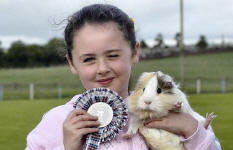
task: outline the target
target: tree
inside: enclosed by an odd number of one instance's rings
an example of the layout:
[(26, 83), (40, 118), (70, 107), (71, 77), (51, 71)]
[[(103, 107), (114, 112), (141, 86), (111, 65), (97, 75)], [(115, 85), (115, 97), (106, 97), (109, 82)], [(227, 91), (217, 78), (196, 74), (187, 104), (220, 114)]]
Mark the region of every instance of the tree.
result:
[(155, 39), (156, 42), (157, 40), (157, 44), (156, 47), (160, 47), (164, 44), (163, 39), (163, 35), (160, 33), (158, 33)]
[(143, 50), (143, 48), (148, 48), (148, 46), (144, 40), (141, 40), (140, 42), (140, 46)]
[[(7, 66), (10, 67), (27, 67), (44, 66), (48, 66), (62, 64), (65, 62), (64, 52), (65, 48), (64, 40), (62, 39), (54, 38), (47, 42), (49, 43), (43, 45), (39, 45), (35, 44), (27, 45), (25, 44), (21, 41), (17, 41), (11, 44), (11, 46), (8, 50), (6, 54), (5, 53), (6, 57)], [(0, 51), (0, 59), (1, 57), (2, 53)]]
[(204, 35), (200, 35), (199, 41), (197, 42), (196, 47), (204, 49), (207, 48), (208, 44), (206, 40), (206, 37)]
[(28, 63), (28, 57), (27, 53), (26, 46), (22, 41), (17, 41), (13, 43), (12, 43), (10, 48), (8, 49), (7, 53), (6, 57), (7, 55), (7, 62), (9, 67), (26, 67), (26, 66)]
[(61, 64), (65, 62), (65, 43), (63, 39), (58, 38), (54, 38), (50, 40), (45, 46), (43, 50), (43, 60), (46, 66)]
[(44, 55), (43, 57), (44, 54), (43, 53), (44, 46), (39, 45), (35, 44), (30, 44), (32, 45), (27, 45), (26, 47), (28, 60), (28, 64), (27, 67), (43, 66), (44, 66), (43, 59)]

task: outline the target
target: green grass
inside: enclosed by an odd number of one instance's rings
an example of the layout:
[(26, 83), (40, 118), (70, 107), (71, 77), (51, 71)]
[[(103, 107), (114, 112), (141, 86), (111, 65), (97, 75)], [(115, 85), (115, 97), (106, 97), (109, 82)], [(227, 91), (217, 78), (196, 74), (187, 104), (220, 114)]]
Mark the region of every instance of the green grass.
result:
[[(20, 101), (4, 101), (0, 102), (0, 149), (3, 150), (24, 149), (26, 142), (26, 136), (38, 123), (41, 119), (44, 113), (55, 106), (63, 104), (67, 102), (67, 100), (38, 100), (34, 101), (22, 100)], [(218, 117), (213, 121), (212, 125), (216, 135), (219, 139), (224, 150), (228, 150), (233, 149), (232, 141), (233, 137), (233, 129), (232, 131), (233, 124), (233, 120), (232, 116), (233, 112), (233, 94), (202, 94), (200, 95), (190, 95), (189, 100), (193, 108), (198, 112), (205, 116), (205, 112), (215, 112)]]
[(25, 147), (26, 136), (29, 132), (31, 130), (36, 126), (41, 119), (44, 113), (46, 112), (53, 107), (60, 105), (65, 103), (65, 100), (45, 100), (29, 101), (21, 100), (19, 101), (6, 101), (0, 102), (0, 149), (3, 150), (9, 150), (24, 149)]
[(191, 106), (196, 110), (194, 111), (200, 112), (204, 117), (207, 111), (208, 112), (214, 112), (217, 116), (217, 118), (213, 121), (212, 126), (216, 135), (219, 139), (221, 143), (222, 147), (223, 150), (229, 150), (233, 149), (233, 140), (232, 142), (233, 136), (233, 129), (232, 131), (233, 123), (233, 116), (232, 118), (233, 110), (233, 94), (202, 94), (200, 95), (191, 95), (190, 98), (190, 102)]

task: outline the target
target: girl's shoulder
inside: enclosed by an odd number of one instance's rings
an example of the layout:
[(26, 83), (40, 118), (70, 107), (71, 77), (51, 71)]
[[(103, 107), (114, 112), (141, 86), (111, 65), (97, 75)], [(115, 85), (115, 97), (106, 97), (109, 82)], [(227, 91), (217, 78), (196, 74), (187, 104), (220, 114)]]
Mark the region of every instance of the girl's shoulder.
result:
[(26, 150), (29, 149), (41, 149), (41, 147), (45, 147), (48, 149), (52, 149), (52, 147), (63, 147), (63, 131), (62, 133), (63, 127), (63, 123), (69, 113), (73, 110), (74, 110), (73, 105), (73, 104), (78, 96), (79, 95), (75, 95), (70, 101), (63, 105), (58, 106), (53, 108), (47, 112), (46, 112), (37, 126), (28, 134), (27, 139), (27, 146)]
[(79, 96), (80, 98), (81, 94), (78, 94), (74, 96), (70, 101), (65, 104), (67, 105), (74, 105), (78, 98)]
[(80, 95), (81, 94), (75, 95), (71, 100), (66, 103), (62, 105), (57, 106), (51, 109), (47, 112), (44, 115), (42, 119), (42, 120), (47, 118), (51, 119), (49, 118), (53, 118), (57, 120), (57, 119), (62, 118), (63, 118), (63, 121), (65, 117), (73, 110), (74, 110), (73, 106), (77, 99)]

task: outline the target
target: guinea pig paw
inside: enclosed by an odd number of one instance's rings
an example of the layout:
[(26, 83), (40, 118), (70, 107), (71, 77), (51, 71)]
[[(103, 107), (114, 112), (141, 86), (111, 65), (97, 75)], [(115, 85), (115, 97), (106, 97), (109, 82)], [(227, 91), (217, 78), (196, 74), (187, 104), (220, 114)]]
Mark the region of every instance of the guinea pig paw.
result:
[(206, 115), (206, 120), (212, 121), (213, 119), (217, 117), (218, 116), (213, 113), (215, 112), (213, 112), (209, 114), (207, 112)]
[(215, 116), (213, 111), (212, 113), (208, 114), (207, 112), (206, 115), (206, 119), (204, 123), (204, 127), (207, 129), (209, 125), (210, 125), (213, 120), (213, 119), (217, 117), (216, 114)]
[(182, 104), (182, 102), (180, 101), (178, 102), (174, 105), (173, 111), (178, 112), (180, 112)]

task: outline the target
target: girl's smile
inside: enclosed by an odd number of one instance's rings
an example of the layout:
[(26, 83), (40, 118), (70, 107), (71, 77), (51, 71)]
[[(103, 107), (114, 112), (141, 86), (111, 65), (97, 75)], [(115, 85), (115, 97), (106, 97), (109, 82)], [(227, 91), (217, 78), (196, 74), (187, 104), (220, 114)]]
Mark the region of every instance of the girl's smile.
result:
[(106, 87), (110, 86), (110, 85), (114, 79), (114, 77), (110, 77), (108, 78), (97, 80), (97, 81), (102, 87)]

